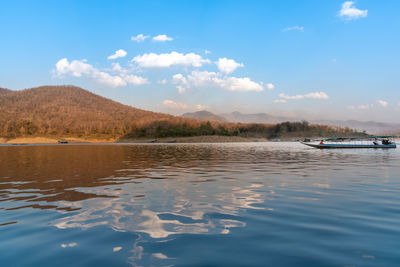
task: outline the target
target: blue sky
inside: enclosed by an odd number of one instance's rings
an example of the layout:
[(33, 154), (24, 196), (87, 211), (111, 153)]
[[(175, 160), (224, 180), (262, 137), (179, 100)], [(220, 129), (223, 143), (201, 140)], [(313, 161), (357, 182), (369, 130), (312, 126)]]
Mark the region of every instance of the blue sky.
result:
[(363, 0), (353, 1), (281, 1), (40, 1), (13, 1), (0, 1), (0, 86), (16, 90), (50, 84), (73, 84), (122, 103), (145, 109), (176, 114), (203, 109), (207, 109), (218, 113), (238, 110), (245, 113), (262, 112), (311, 119), (354, 119), (399, 122), (400, 108), (399, 76), (400, 2)]

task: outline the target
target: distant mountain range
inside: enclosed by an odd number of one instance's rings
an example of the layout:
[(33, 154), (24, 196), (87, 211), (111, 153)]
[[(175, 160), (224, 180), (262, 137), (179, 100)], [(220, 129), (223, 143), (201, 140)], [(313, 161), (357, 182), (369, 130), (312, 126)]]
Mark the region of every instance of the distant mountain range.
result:
[(334, 126), (348, 127), (352, 129), (355, 129), (359, 131), (365, 131), (370, 134), (385, 135), (398, 135), (400, 132), (400, 124), (396, 123), (387, 123), (371, 121), (366, 121), (348, 120), (344, 121), (338, 120), (313, 120), (312, 123)]
[(244, 114), (237, 111), (234, 112), (230, 113), (219, 114), (221, 115), (218, 115), (224, 118), (228, 121), (231, 122), (252, 123), (262, 123), (273, 124), (288, 121), (299, 121), (290, 117), (276, 116), (265, 113), (248, 114)]
[(264, 113), (250, 114), (244, 114), (237, 111), (231, 113), (227, 113), (219, 114), (218, 115), (208, 111), (204, 110), (190, 113), (185, 113), (181, 115), (183, 117), (200, 120), (205, 121), (233, 122), (248, 123), (274, 124), (287, 121), (299, 121), (292, 118), (280, 116), (275, 116), (268, 114)]
[(200, 111), (189, 113), (185, 113), (181, 115), (182, 117), (187, 118), (205, 121), (214, 121), (223, 122), (227, 122), (227, 118), (226, 120), (224, 117), (216, 115), (215, 114), (205, 110), (201, 111)]
[[(186, 113), (181, 116), (192, 118), (192, 119), (203, 120), (227, 122), (254, 123), (259, 123), (272, 124), (279, 123), (287, 121), (302, 121), (302, 119), (298, 119), (290, 117), (279, 116), (275, 116), (270, 114), (264, 113), (248, 114), (244, 114), (237, 111), (231, 113), (215, 114), (208, 111), (197, 111), (199, 112)], [(348, 120), (344, 121), (340, 120), (310, 120), (304, 119), (311, 123), (328, 125), (333, 126), (347, 127), (361, 131), (365, 131), (371, 134), (396, 134), (400, 133), (400, 124), (390, 123), (385, 123), (370, 121), (366, 121)]]

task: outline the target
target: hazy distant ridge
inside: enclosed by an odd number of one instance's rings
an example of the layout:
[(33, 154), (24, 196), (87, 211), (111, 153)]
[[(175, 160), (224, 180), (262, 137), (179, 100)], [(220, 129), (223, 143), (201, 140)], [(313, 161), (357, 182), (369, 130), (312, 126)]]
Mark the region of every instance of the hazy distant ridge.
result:
[[(236, 111), (231, 113), (215, 114), (208, 111), (197, 111), (199, 112), (187, 113), (185, 114), (190, 114), (190, 118), (201, 120), (207, 120), (222, 121), (246, 123), (257, 123), (272, 124), (284, 122), (289, 121), (302, 121), (303, 119), (299, 118), (288, 117), (282, 116), (275, 116), (270, 114), (264, 113), (246, 114)], [(347, 121), (339, 120), (311, 120), (310, 123), (321, 124), (333, 126), (347, 127), (361, 131), (365, 131), (371, 134), (396, 134), (400, 133), (400, 124), (369, 121), (345, 120)], [(204, 116), (205, 113), (208, 116)], [(304, 119), (305, 120), (309, 121), (310, 120)]]
[(210, 112), (205, 110), (201, 110), (203, 111), (199, 111), (190, 113), (186, 113), (182, 114), (182, 117), (188, 118), (205, 121), (214, 121), (223, 122), (227, 122), (227, 120), (223, 117)]
[(228, 121), (231, 122), (252, 123), (265, 123), (269, 124), (274, 123), (278, 123), (288, 121), (296, 121), (298, 120), (289, 117), (277, 116), (271, 115), (266, 113), (246, 114), (241, 113), (237, 111), (230, 113), (219, 114), (221, 115), (218, 115), (224, 118)]

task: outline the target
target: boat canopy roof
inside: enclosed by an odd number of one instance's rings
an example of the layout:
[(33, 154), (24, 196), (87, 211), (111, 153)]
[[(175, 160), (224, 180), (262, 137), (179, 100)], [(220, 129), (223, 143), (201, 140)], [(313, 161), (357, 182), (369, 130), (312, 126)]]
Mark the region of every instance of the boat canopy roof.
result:
[(337, 137), (324, 139), (327, 141), (332, 141), (349, 140), (359, 140), (363, 139), (364, 140), (383, 139), (387, 139), (396, 138), (396, 136), (370, 136), (366, 137)]

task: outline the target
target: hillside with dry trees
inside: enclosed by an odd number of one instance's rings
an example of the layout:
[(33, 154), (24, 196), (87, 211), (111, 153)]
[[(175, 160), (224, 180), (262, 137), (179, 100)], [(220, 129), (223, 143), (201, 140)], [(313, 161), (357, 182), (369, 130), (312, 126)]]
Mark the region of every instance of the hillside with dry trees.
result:
[(7, 94), (12, 92), (14, 91), (4, 88), (0, 88), (0, 95), (1, 95)]
[(334, 127), (322, 125), (311, 125), (306, 122), (288, 122), (270, 125), (266, 124), (250, 124), (202, 121), (142, 110), (116, 102), (75, 86), (44, 86), (20, 91), (12, 91), (5, 89), (0, 89), (0, 137), (5, 138), (28, 137), (60, 137), (109, 138), (167, 137), (213, 135), (256, 137), (277, 138), (281, 137), (353, 135), (364, 135), (347, 128)]

